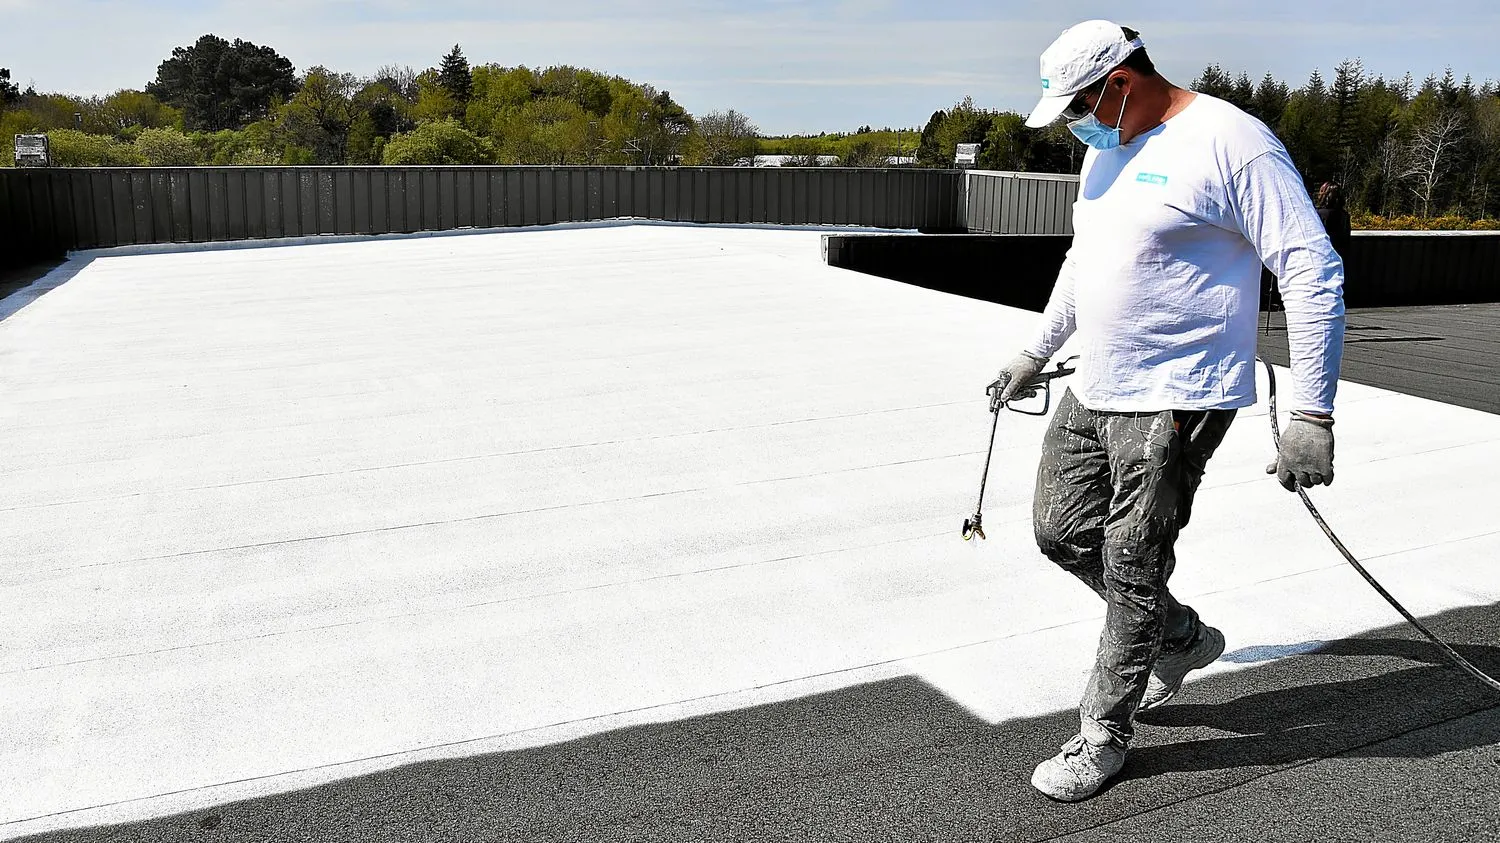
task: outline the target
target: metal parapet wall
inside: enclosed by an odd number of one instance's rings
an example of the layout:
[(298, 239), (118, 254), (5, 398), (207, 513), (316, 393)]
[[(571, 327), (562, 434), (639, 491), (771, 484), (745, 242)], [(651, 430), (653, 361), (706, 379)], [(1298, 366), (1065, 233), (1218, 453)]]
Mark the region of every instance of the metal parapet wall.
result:
[(830, 265), (949, 293), (1035, 311), (1043, 310), (1072, 237), (1060, 234), (1024, 235), (952, 235), (928, 236), (863, 234), (831, 234), (823, 236), (825, 260)]
[(965, 174), (965, 225), (970, 233), (993, 234), (1029, 234), (1033, 235), (1072, 234), (1072, 207), (1077, 197), (1080, 178), (1075, 175), (982, 171), (970, 171)]
[(1410, 306), (1500, 302), (1500, 232), (1372, 232), (1354, 232), (1346, 256), (1346, 302), (1351, 307)]
[(9, 238), (4, 260), (57, 256), (69, 250), (143, 244), (225, 241), (334, 234), (351, 235), (554, 224), (630, 217), (704, 223), (827, 224), (933, 231), (964, 231), (963, 174), (955, 171), (897, 169), (787, 168), (547, 167), (236, 167), (0, 169), (0, 229)]
[[(1005, 279), (1004, 296), (1050, 287), (1062, 257), (1055, 244), (1068, 238), (1079, 179), (1071, 175), (908, 169), (592, 167), (245, 167), (0, 169), (0, 269), (61, 256), (71, 250), (129, 245), (212, 242), (326, 235), (361, 235), (536, 225), (629, 218), (687, 222), (838, 225), (1006, 236), (1032, 235), (1043, 239), (955, 240), (921, 244), (904, 237), (900, 243), (830, 248), (828, 260), (859, 260), (866, 271), (939, 287), (964, 286), (987, 271)], [(1348, 249), (1346, 299), (1353, 307), (1500, 302), (1500, 232), (1356, 232)]]
[[(929, 237), (874, 234), (829, 234), (823, 238), (827, 264), (925, 287), (1039, 312), (1044, 307), (1072, 238), (1068, 235), (943, 235)], [(1464, 304), (1500, 302), (1500, 232), (1416, 233), (1355, 232), (1346, 255), (1345, 303), (1354, 308)]]

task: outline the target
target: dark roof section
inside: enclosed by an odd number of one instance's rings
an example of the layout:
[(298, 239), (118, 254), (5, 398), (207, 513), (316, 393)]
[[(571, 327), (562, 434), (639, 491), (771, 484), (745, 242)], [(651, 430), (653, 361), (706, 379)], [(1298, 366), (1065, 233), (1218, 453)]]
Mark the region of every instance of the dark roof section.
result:
[[(1095, 798), (1075, 806), (1049, 802), (1027, 784), (1031, 769), (1078, 729), (1076, 709), (994, 724), (977, 719), (922, 679), (905, 676), (773, 704), (600, 733), (576, 740), (515, 751), (422, 762), (319, 786), (138, 822), (27, 837), (26, 843), (90, 843), (208, 839), (247, 841), (314, 840), (329, 843), (376, 843), (417, 838), (434, 841), (763, 841), (986, 840), (1000, 843), (1189, 840), (1214, 843), (1270, 838), (1291, 843), (1358, 840), (1463, 841), (1484, 839), (1500, 822), (1495, 786), (1500, 780), (1500, 707), (1484, 687), (1462, 675), (1406, 626), (1396, 625), (1345, 640), (1309, 643), (1282, 657), (1239, 649), (1226, 657), (1268, 661), (1193, 683), (1172, 705), (1147, 713), (1122, 775)], [(1455, 609), (1429, 619), (1432, 629), (1487, 672), (1500, 669), (1500, 648), (1486, 644), (1500, 634), (1500, 606)]]
[[(1444, 306), (1355, 309), (1348, 312), (1342, 379), (1500, 415), (1500, 303)], [(1277, 365), (1288, 365), (1284, 314), (1272, 313), (1269, 334), (1262, 327), (1260, 353)]]

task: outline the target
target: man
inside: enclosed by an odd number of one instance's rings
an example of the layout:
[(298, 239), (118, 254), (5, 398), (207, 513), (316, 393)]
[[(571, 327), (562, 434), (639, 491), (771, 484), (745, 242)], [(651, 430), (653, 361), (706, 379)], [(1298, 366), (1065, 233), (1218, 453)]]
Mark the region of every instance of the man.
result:
[(1072, 802), (1089, 797), (1122, 768), (1137, 711), (1163, 704), (1178, 691), (1187, 672), (1210, 664), (1224, 652), (1224, 636), (1175, 599), (1166, 586), (1175, 562), (1173, 549), (1208, 461), (1239, 409), (1255, 403), (1256, 316), (1262, 263), (1278, 276), (1287, 316), (1295, 408), (1270, 472), (1288, 489), (1332, 482), (1332, 412), (1343, 342), (1342, 268), (1285, 147), (1262, 123), (1220, 100), (1176, 87), (1156, 72), (1136, 32), (1106, 21), (1087, 21), (1065, 31), (1041, 56), (1042, 97), (1026, 123), (1039, 128), (1061, 117), (1087, 145), (1074, 217), (1075, 236), (1038, 330), (998, 378), (1004, 400), (1018, 394), (1075, 331), (1084, 362), (1048, 425), (1034, 498), (1034, 528), (1041, 551), (1107, 601), (1106, 618), (1093, 671), (1080, 706), (1081, 732), (1035, 770), (1031, 783), (1050, 798)]

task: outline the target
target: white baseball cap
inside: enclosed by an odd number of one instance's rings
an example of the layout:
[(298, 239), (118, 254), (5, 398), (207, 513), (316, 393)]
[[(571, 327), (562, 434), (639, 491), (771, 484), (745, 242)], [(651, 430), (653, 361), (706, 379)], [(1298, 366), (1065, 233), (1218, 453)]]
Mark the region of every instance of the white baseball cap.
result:
[(1055, 121), (1068, 106), (1076, 94), (1093, 84), (1123, 63), (1135, 50), (1145, 46), (1140, 38), (1126, 40), (1122, 26), (1106, 20), (1089, 20), (1066, 29), (1042, 54), (1040, 60), (1042, 96), (1025, 122), (1028, 127), (1041, 128)]

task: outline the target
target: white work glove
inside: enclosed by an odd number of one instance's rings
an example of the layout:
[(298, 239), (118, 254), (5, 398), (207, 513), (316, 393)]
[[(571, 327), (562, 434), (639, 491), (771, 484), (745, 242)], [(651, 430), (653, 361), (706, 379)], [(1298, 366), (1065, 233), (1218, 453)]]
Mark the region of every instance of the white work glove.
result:
[(1332, 431), (1333, 419), (1310, 416), (1294, 412), (1286, 430), (1281, 435), (1278, 456), (1266, 469), (1266, 474), (1275, 474), (1281, 485), (1289, 491), (1295, 491), (1298, 486), (1306, 488), (1316, 485), (1331, 485), (1334, 476), (1333, 469), (1334, 439)]
[(1023, 351), (1001, 370), (990, 386), (1000, 389), (1000, 400), (1007, 403), (1021, 393), (1021, 397), (1026, 397), (1026, 385), (1046, 366), (1047, 358), (1040, 358)]

